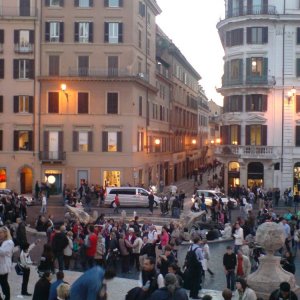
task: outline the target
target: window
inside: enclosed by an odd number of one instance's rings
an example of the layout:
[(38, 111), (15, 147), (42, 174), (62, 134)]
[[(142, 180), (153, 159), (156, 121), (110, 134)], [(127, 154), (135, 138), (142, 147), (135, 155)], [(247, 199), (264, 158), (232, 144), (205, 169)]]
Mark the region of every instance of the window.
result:
[(296, 77), (300, 77), (300, 58), (297, 58), (296, 61)]
[(0, 113), (3, 113), (3, 95), (0, 95)]
[(141, 48), (142, 48), (142, 31), (140, 30), (138, 30), (138, 47)]
[(93, 132), (91, 131), (73, 131), (73, 152), (92, 152), (93, 150)]
[(267, 144), (267, 126), (265, 125), (246, 125), (246, 145), (266, 146)]
[(104, 0), (105, 6), (106, 7), (115, 8), (122, 7), (123, 5), (123, 0)]
[(222, 144), (227, 145), (240, 145), (241, 143), (241, 126), (239, 125), (223, 125), (225, 126), (221, 126), (220, 133), (221, 131), (221, 136)]
[(240, 29), (237, 29), (226, 32), (226, 47), (236, 46), (239, 45), (243, 45), (243, 41), (244, 29), (242, 28), (238, 28)]
[(93, 0), (75, 0), (74, 2), (74, 6), (77, 7), (85, 8), (92, 7), (93, 7)]
[[(296, 113), (300, 113), (300, 95), (296, 95)], [(0, 102), (1, 104), (1, 100)]]
[(119, 60), (118, 56), (108, 56), (108, 76), (112, 77), (117, 76), (118, 76), (119, 62), (118, 64)]
[(14, 59), (14, 68), (13, 72), (14, 76), (14, 79), (34, 79), (34, 60), (24, 59)]
[(111, 93), (107, 93), (107, 114), (118, 114), (118, 93), (113, 93), (109, 92)]
[(31, 96), (22, 95), (18, 96), (14, 96), (14, 113), (33, 113), (33, 97)]
[(27, 131), (14, 131), (14, 151), (32, 151), (33, 149), (33, 131), (29, 131), (29, 130)]
[(19, 12), (20, 16), (31, 16), (31, 0), (20, 0), (19, 3)]
[(89, 94), (85, 92), (79, 92), (78, 95), (78, 114), (88, 114), (89, 112)]
[(63, 7), (64, 5), (64, 0), (45, 0), (45, 5), (49, 7)]
[(241, 95), (236, 95), (232, 96), (226, 97), (224, 99), (224, 112), (242, 112), (243, 110), (243, 96)]
[(295, 145), (296, 147), (300, 147), (300, 126), (296, 126), (295, 139)]
[(262, 58), (251, 58), (251, 71), (252, 75), (257, 76), (262, 76), (263, 70), (262, 65), (263, 67), (263, 62)]
[(142, 116), (143, 114), (143, 98), (141, 95), (139, 98), (139, 116)]
[(141, 17), (145, 17), (146, 9), (145, 4), (144, 3), (140, 1), (139, 4), (139, 14)]
[(31, 52), (33, 51), (34, 37), (34, 31), (32, 30), (15, 30), (14, 33), (14, 37), (15, 51), (17, 52), (26, 53)]
[(255, 94), (251, 94), (253, 95), (247, 95), (246, 98), (246, 111), (248, 112), (253, 111), (257, 111), (262, 112), (267, 111), (267, 105), (268, 99), (267, 95)]
[(4, 65), (4, 59), (0, 59), (0, 79), (4, 79), (4, 67), (5, 63)]
[(123, 23), (113, 22), (105, 22), (105, 30), (104, 41), (107, 43), (113, 44), (122, 43), (123, 41)]
[(105, 131), (103, 132), (102, 133), (102, 151), (105, 152), (122, 152), (122, 132), (109, 131)]
[(138, 138), (137, 145), (138, 143), (137, 150), (138, 152), (142, 152), (144, 149), (144, 132), (138, 132)]
[(268, 58), (257, 57), (253, 57), (251, 58), (247, 58), (247, 64), (246, 62), (247, 67), (247, 71), (246, 72), (247, 76), (246, 78), (246, 82), (250, 84), (253, 83), (267, 83), (268, 77)]
[(81, 76), (88, 76), (89, 74), (89, 56), (78, 56), (78, 75)]
[(91, 22), (75, 22), (75, 35), (74, 40), (75, 42), (84, 43), (92, 43), (93, 41), (93, 23)]
[(52, 21), (50, 22), (46, 22), (45, 25), (45, 41), (48, 42), (64, 42), (64, 22)]
[(268, 43), (268, 27), (248, 27), (247, 30), (247, 44), (264, 44)]
[(49, 58), (49, 76), (59, 76), (60, 63), (60, 59), (59, 55), (50, 55)]
[(242, 74), (242, 69), (241, 64), (242, 60), (238, 59), (235, 59), (230, 62), (230, 78), (233, 79), (239, 79)]
[(0, 52), (3, 52), (4, 36), (4, 30), (2, 29), (0, 29)]
[(299, 45), (300, 45), (300, 27), (297, 27), (296, 40), (296, 44)]
[(57, 92), (49, 92), (48, 95), (48, 113), (59, 113), (59, 93)]

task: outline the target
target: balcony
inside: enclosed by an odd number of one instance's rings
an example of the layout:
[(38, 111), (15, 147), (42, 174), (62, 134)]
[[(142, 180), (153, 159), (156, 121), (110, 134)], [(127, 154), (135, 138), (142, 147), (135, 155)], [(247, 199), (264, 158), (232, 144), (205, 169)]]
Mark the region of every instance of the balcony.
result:
[(60, 151), (40, 151), (39, 156), (40, 161), (44, 162), (57, 163), (61, 163), (66, 160), (66, 152)]
[(272, 146), (246, 146), (226, 145), (215, 146), (215, 150), (214, 152), (216, 156), (223, 157), (235, 157), (245, 159), (272, 159), (276, 158), (279, 154), (278, 152), (277, 154), (277, 148)]
[(29, 17), (33, 18), (37, 17), (37, 9), (32, 7), (20, 7), (4, 6), (0, 7), (0, 18), (9, 18), (16, 17), (20, 18)]
[(25, 44), (27, 45), (19, 44), (15, 44), (14, 48), (16, 53), (27, 54), (25, 53), (30, 54), (34, 52), (34, 44)]
[(276, 83), (275, 78), (272, 76), (247, 76), (246, 79), (241, 78), (235, 79), (227, 78), (223, 75), (222, 82), (222, 88), (226, 88), (242, 86), (274, 86)]
[(240, 8), (236, 8), (226, 12), (226, 19), (235, 17), (251, 15), (276, 15), (277, 13), (276, 7), (271, 5), (265, 6), (257, 5), (259, 6), (245, 6)]

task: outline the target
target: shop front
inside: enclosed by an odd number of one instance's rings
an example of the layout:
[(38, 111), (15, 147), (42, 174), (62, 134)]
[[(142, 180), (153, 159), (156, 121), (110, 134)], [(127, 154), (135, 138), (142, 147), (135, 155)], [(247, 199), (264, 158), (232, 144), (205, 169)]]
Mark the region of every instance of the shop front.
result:
[(62, 193), (62, 172), (61, 170), (49, 169), (44, 171), (45, 181), (45, 182), (49, 188), (50, 195), (58, 195)]
[(103, 186), (108, 187), (112, 187), (112, 186), (116, 187), (120, 187), (121, 185), (121, 171), (117, 170), (105, 170), (103, 173)]
[(6, 168), (0, 168), (0, 189), (4, 189), (7, 188), (7, 173)]
[(228, 187), (235, 187), (240, 186), (240, 164), (237, 162), (229, 162), (228, 167)]
[(248, 173), (248, 179), (247, 183), (248, 187), (258, 186), (263, 186), (264, 184), (264, 166), (262, 163), (258, 162), (252, 162), (248, 164), (248, 170), (247, 175)]

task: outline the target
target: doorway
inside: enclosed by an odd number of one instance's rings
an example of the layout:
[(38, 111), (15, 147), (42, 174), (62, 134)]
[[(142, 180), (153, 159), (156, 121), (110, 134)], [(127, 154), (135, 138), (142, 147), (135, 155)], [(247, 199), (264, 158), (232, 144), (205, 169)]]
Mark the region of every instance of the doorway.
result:
[(28, 167), (23, 167), (20, 171), (20, 190), (21, 194), (31, 194), (32, 192), (33, 182), (33, 178), (32, 169)]
[(259, 186), (263, 186), (264, 184), (264, 167), (262, 163), (258, 162), (252, 162), (248, 164), (248, 184), (247, 182), (248, 187)]
[(88, 183), (88, 174), (89, 176), (88, 170), (78, 170), (77, 173), (77, 188), (78, 188), (83, 184)]

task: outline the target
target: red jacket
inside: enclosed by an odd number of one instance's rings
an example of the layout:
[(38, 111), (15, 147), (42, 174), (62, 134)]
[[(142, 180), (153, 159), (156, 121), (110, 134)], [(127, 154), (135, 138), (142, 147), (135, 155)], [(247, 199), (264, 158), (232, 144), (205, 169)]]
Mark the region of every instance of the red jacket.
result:
[(97, 245), (97, 239), (98, 239), (96, 234), (94, 233), (93, 233), (89, 235), (89, 246), (86, 251), (86, 255), (90, 257), (94, 257), (96, 253)]

